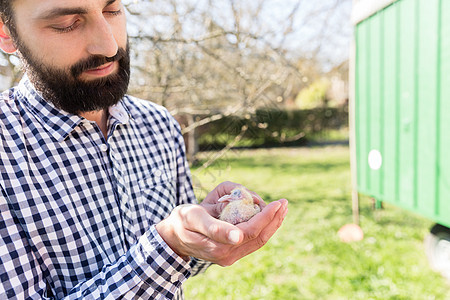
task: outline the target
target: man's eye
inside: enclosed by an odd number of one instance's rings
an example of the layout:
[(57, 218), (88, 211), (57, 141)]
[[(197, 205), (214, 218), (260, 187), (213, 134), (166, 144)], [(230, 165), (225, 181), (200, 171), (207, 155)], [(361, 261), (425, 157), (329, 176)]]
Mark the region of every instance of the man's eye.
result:
[(52, 28), (56, 31), (60, 33), (67, 33), (73, 31), (78, 25), (78, 21), (76, 21), (70, 25), (65, 27), (61, 27), (53, 26)]
[(123, 12), (122, 11), (120, 8), (120, 10), (110, 11), (106, 11), (106, 13), (107, 13), (114, 16), (119, 15)]

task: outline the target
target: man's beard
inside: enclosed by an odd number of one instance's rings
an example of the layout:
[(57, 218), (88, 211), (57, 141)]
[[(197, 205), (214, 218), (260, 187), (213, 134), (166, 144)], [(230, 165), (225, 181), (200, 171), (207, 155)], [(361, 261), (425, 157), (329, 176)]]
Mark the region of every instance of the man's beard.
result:
[[(19, 55), (30, 80), (38, 92), (43, 96), (44, 100), (51, 102), (56, 107), (72, 114), (78, 114), (82, 112), (95, 111), (106, 109), (111, 106), (117, 104), (123, 97), (127, 91), (130, 77), (130, 62), (129, 47), (127, 43), (126, 49), (120, 48), (115, 56), (110, 58), (103, 56), (92, 56), (77, 63), (70, 67), (69, 70), (63, 69), (58, 69), (51, 66), (45, 65), (37, 60), (26, 46), (19, 41), (17, 45)], [(98, 79), (87, 81), (80, 80), (79, 76), (85, 71), (96, 68), (105, 64), (116, 60), (119, 64), (118, 71), (114, 74)]]

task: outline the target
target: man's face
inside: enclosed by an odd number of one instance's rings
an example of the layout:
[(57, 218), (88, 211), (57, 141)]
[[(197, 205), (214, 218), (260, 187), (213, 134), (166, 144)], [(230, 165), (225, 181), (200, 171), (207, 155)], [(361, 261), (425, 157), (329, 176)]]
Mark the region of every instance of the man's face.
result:
[(117, 0), (15, 0), (13, 6), (16, 29), (15, 44), (29, 78), (45, 99), (52, 102), (58, 107), (70, 113), (76, 113), (104, 109), (118, 102), (123, 96), (127, 90), (129, 78), (129, 57), (127, 41), (125, 13), (121, 1)]

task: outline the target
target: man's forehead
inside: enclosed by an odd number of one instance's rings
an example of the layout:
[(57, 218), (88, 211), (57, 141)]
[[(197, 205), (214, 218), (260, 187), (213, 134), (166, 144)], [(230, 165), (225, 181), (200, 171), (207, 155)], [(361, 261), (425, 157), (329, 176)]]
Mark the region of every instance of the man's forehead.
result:
[(16, 13), (21, 11), (26, 13), (33, 18), (42, 19), (50, 18), (59, 14), (71, 14), (86, 13), (92, 10), (102, 8), (116, 2), (122, 2), (119, 0), (14, 0), (13, 7)]

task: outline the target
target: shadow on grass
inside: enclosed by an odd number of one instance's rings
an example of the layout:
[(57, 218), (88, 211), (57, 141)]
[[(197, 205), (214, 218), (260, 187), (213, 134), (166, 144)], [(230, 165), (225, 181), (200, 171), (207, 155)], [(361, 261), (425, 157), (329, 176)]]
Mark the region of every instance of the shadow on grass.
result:
[[(348, 161), (341, 161), (330, 163), (331, 162), (313, 161), (303, 161), (301, 162), (295, 161), (288, 163), (275, 163), (274, 161), (270, 161), (270, 157), (266, 157), (265, 159), (248, 157), (241, 158), (236, 158), (225, 160), (217, 160), (209, 167), (213, 169), (218, 169), (226, 167), (247, 169), (254, 168), (262, 169), (266, 168), (275, 169), (277, 172), (290, 174), (309, 173), (320, 173), (348, 169), (349, 165)], [(199, 160), (197, 165), (191, 168), (195, 170), (208, 160)]]

